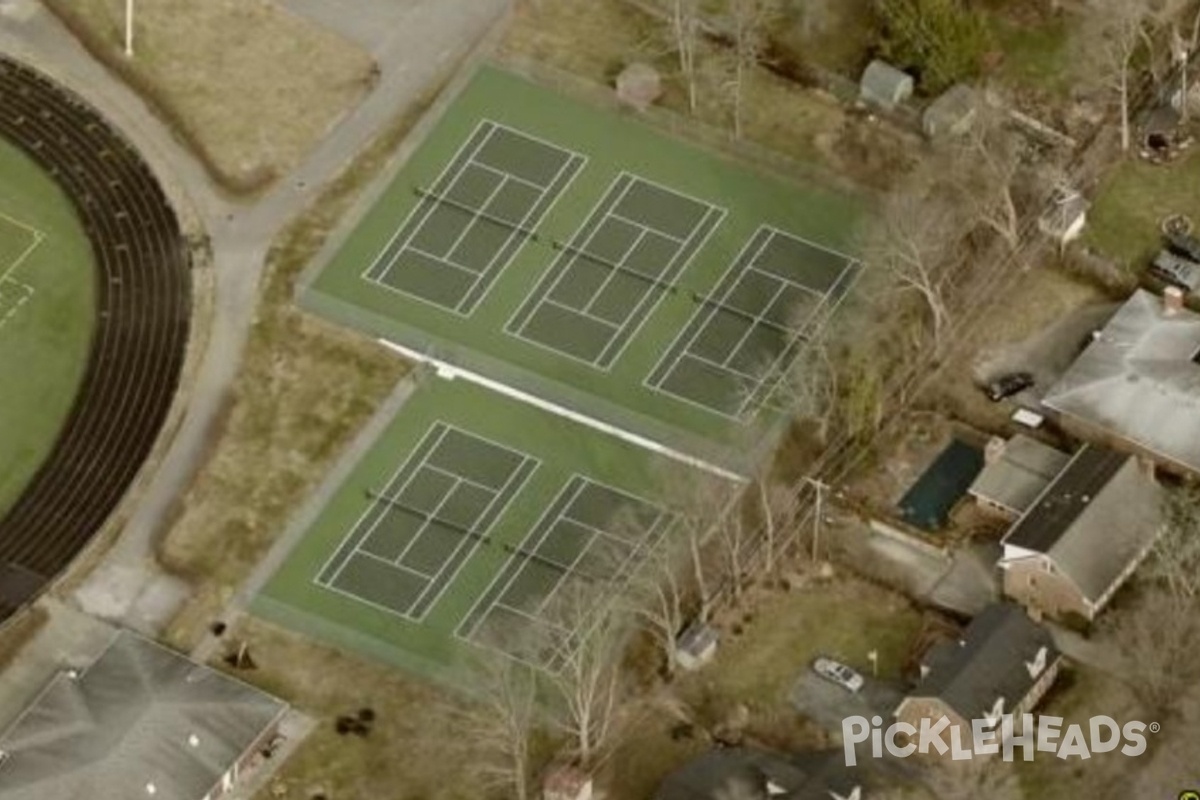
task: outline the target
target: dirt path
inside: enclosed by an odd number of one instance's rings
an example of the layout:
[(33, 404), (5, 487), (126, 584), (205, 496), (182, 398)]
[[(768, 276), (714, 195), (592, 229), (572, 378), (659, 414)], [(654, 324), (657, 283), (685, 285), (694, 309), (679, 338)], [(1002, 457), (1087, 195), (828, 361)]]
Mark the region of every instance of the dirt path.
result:
[(104, 584), (97, 612), (145, 630), (167, 616), (170, 609), (138, 607), (178, 602), (180, 593), (165, 590), (153, 567), (153, 546), (174, 500), (183, 494), (203, 460), (209, 437), (234, 378), (253, 318), (266, 251), (278, 232), (309, 203), (311, 189), (328, 181), (390, 121), (415, 101), (443, 70), (482, 36), (506, 8), (508, 0), (361, 0), (328, 2), (285, 0), (285, 5), (368, 45), (382, 70), (377, 87), (306, 158), (294, 172), (257, 201), (244, 204), (222, 196), (199, 163), (131, 90), (96, 63), (50, 13), (33, 0), (5, 0), (5, 13), (0, 15), (0, 49), (39, 67), (88, 99), (128, 136), (152, 164), (183, 214), (208, 233), (212, 245), (215, 286), (210, 336), (188, 393), (186, 411), (169, 449), (144, 490), (119, 539), (97, 573)]

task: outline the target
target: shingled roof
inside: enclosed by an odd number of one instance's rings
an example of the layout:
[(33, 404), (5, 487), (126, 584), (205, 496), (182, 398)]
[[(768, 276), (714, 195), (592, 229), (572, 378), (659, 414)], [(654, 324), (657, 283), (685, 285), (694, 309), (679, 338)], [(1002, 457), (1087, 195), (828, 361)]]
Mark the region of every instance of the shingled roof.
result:
[(937, 697), (967, 720), (982, 719), (995, 707), (998, 698), (1004, 698), (1002, 712), (1009, 712), (1025, 697), (1041, 675), (1060, 656), (1049, 633), (1033, 622), (1021, 608), (1011, 603), (995, 603), (986, 608), (971, 621), (961, 640), (941, 643), (932, 648), (924, 661), (926, 673), (910, 697)]
[(1168, 314), (1160, 297), (1140, 289), (1128, 300), (1042, 401), (1046, 407), (1103, 428), (1157, 456), (1198, 473), (1200, 469), (1200, 315), (1185, 309)]
[(121, 632), (93, 665), (81, 674), (61, 673), (0, 738), (0, 800), (202, 800), (255, 741), (276, 721), (286, 708), (282, 701), (132, 633)]
[(1087, 599), (1097, 602), (1118, 579), (1130, 563), (1152, 543), (1161, 528), (1160, 496), (1157, 485), (1143, 474), (1134, 458), (1095, 445), (1086, 445), (1078, 451), (1065, 468), (1002, 539), (1007, 551), (1012, 548), (1048, 555), (1059, 570), (1073, 581)]

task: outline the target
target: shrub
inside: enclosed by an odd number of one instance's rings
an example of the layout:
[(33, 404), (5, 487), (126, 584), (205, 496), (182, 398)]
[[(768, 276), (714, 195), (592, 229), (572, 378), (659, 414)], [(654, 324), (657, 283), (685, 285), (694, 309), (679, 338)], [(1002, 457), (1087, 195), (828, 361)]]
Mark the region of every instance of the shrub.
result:
[(985, 56), (994, 46), (993, 35), (986, 17), (976, 9), (968, 8), (962, 0), (877, 0), (877, 10), (882, 24), (880, 50), (881, 56), (899, 67), (913, 71), (918, 75), (922, 92), (931, 95), (938, 94), (957, 82), (969, 79), (978, 74)]

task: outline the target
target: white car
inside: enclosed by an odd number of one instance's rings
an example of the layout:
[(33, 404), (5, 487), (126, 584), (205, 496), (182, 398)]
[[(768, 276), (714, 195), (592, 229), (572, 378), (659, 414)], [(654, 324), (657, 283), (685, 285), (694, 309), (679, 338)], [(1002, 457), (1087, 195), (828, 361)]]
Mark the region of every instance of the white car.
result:
[(864, 677), (851, 668), (837, 661), (823, 657), (815, 659), (812, 665), (813, 670), (822, 677), (841, 686), (851, 692), (857, 693), (864, 685)]

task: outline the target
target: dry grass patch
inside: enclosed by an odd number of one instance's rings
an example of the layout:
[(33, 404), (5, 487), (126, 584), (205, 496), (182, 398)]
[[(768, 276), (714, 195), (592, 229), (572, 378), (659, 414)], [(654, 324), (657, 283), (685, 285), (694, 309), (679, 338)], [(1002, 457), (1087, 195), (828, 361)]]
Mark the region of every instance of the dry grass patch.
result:
[(369, 53), (331, 31), (291, 13), (270, 0), (159, 0), (137, 3), (134, 59), (123, 55), (124, 0), (47, 0), (47, 4), (68, 26), (91, 52), (138, 90), (199, 155), (218, 182), (233, 192), (254, 192), (286, 174), (364, 94), (374, 79), (374, 63)]
[[(257, 795), (262, 800), (307, 800), (321, 792), (331, 799), (380, 798), (394, 800), (480, 800), (480, 791), (465, 777), (461, 759), (447, 756), (448, 745), (455, 740), (442, 710), (447, 702), (438, 687), (416, 681), (389, 667), (359, 659), (249, 617), (236, 628), (236, 638), (247, 642), (257, 669), (236, 675), (286, 700), (318, 720), (316, 729), (282, 766), (275, 779)], [(354, 714), (367, 707), (376, 713), (369, 736), (338, 735), (334, 727), (337, 716)]]
[[(687, 99), (664, 23), (620, 0), (557, 0), (519, 4), (500, 49), (502, 56), (535, 62), (598, 84), (610, 86), (623, 67), (634, 60), (652, 63), (663, 74), (665, 93), (658, 105), (687, 116)], [(832, 96), (800, 86), (762, 68), (752, 70), (747, 78), (743, 123), (745, 140), (800, 161), (822, 165), (869, 185), (884, 185), (910, 160), (887, 129), (856, 125)], [(696, 118), (733, 136), (728, 55), (705, 43), (698, 57), (701, 87)]]
[(435, 86), (417, 106), (407, 111), (324, 191), (308, 212), (284, 231), (270, 251), (263, 296), (224, 422), (215, 433), (210, 458), (181, 504), (178, 517), (159, 549), (164, 566), (195, 581), (198, 594), (171, 625), (167, 638), (188, 650), (284, 529), (288, 519), (325, 474), (341, 448), (367, 420), (408, 368), (371, 339), (300, 312), (292, 303), (293, 281), (319, 250), (364, 185), (381, 170), (392, 153), (438, 92)]

